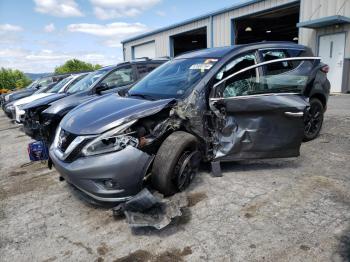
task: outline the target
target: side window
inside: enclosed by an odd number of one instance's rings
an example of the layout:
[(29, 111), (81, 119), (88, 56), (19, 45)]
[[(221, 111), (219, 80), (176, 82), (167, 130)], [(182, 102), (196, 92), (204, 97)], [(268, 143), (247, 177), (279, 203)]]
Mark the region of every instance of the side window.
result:
[[(270, 50), (262, 50), (261, 53), (264, 62), (273, 60), (300, 56), (303, 54), (304, 50), (300, 49), (285, 49), (277, 50), (274, 49)], [(299, 66), (302, 62), (301, 60), (296, 60), (294, 61), (287, 61), (266, 65), (264, 68), (264, 72), (271, 75), (272, 74), (282, 74), (291, 70), (293, 70)]]
[[(292, 64), (287, 61), (283, 61), (285, 62), (278, 62), (266, 65), (265, 68), (265, 73), (271, 75), (275, 75), (284, 73), (293, 69)], [(289, 56), (285, 50), (263, 50), (262, 53), (263, 61), (267, 62), (268, 61), (276, 60), (277, 59), (281, 59), (289, 57)]]
[(120, 87), (123, 86), (133, 83), (134, 81), (133, 71), (131, 67), (125, 67), (116, 70), (109, 74), (102, 82), (103, 83), (107, 85), (110, 88)]
[(231, 61), (217, 74), (215, 78), (216, 78), (217, 82), (247, 67), (252, 66), (255, 64), (255, 57), (254, 53), (249, 53), (242, 56), (237, 57), (235, 58)]
[(138, 64), (137, 67), (138, 73), (140, 78), (142, 78), (146, 75), (148, 74), (148, 68), (146, 64)]
[[(306, 85), (308, 80), (309, 70), (302, 70), (296, 73), (294, 72), (289, 74), (276, 75), (273, 73), (268, 73), (263, 76), (256, 77), (257, 68), (258, 69), (267, 65), (257, 65), (255, 68), (249, 69), (223, 80), (218, 86), (217, 91), (219, 97), (227, 98), (260, 94), (279, 93), (301, 93)], [(312, 65), (313, 62), (309, 60), (303, 60), (304, 64)], [(272, 62), (271, 64), (276, 67), (282, 62)], [(312, 66), (308, 67), (312, 70)]]
[(151, 72), (155, 69), (161, 65), (159, 64), (149, 64), (148, 67), (148, 72)]
[(137, 68), (139, 75), (139, 77), (142, 78), (159, 66), (158, 64), (139, 64), (138, 63)]
[(41, 80), (39, 80), (38, 85), (40, 85), (42, 87), (48, 86), (49, 84), (53, 82), (52, 78), (45, 78)]
[(78, 77), (71, 82), (69, 86), (73, 86), (75, 84), (87, 75), (82, 75)]
[[(223, 97), (230, 97), (244, 95), (246, 91), (252, 89), (248, 85), (255, 82), (258, 76), (257, 69), (252, 69), (254, 70), (249, 70), (244, 72), (240, 74), (236, 77), (225, 82), (225, 88), (223, 93)], [(255, 61), (256, 62), (254, 53), (249, 53), (235, 58), (226, 65), (216, 76), (216, 82), (226, 78), (231, 75), (240, 71), (248, 67), (255, 65)]]

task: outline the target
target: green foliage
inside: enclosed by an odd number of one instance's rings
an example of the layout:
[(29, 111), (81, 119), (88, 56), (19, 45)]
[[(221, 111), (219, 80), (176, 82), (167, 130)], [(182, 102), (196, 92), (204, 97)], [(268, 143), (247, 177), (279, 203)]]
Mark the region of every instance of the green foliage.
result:
[(72, 59), (67, 61), (62, 65), (60, 66), (55, 68), (55, 73), (58, 74), (70, 73), (74, 72), (91, 71), (96, 70), (101, 68), (101, 65), (96, 64), (96, 65), (90, 64), (92, 63), (87, 63), (83, 61), (81, 61), (77, 59)]
[(32, 82), (31, 81), (22, 71), (10, 69), (2, 68), (0, 70), (0, 89), (5, 89), (10, 90), (22, 88), (30, 84)]

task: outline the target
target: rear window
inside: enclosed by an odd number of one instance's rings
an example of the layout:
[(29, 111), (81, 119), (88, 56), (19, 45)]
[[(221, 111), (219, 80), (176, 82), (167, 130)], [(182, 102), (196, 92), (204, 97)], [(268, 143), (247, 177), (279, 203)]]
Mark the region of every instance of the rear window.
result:
[[(304, 51), (300, 49), (269, 49), (267, 50), (262, 50), (261, 53), (264, 62), (271, 61), (278, 59), (302, 56), (301, 55)], [(291, 70), (293, 70), (299, 66), (302, 62), (303, 61), (285, 61), (281, 62), (278, 62), (269, 64), (263, 67), (266, 74), (273, 75), (275, 75), (282, 74)]]

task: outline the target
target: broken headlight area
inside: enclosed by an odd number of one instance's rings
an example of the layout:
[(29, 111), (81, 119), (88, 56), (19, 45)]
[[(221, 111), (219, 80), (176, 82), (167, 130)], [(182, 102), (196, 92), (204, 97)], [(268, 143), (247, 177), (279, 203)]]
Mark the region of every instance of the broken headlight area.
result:
[(168, 114), (165, 114), (166, 118), (162, 115), (155, 117), (153, 116), (131, 121), (106, 132), (89, 142), (82, 150), (82, 155), (87, 156), (95, 155), (119, 151), (122, 150), (128, 146), (131, 146), (153, 155), (158, 147), (157, 145), (161, 143), (161, 138), (168, 132), (172, 125), (169, 124)]
[(132, 146), (137, 148), (139, 144), (139, 140), (131, 135), (136, 133), (134, 132), (127, 132), (130, 126), (134, 124), (138, 120), (134, 120), (120, 126), (111, 130), (106, 132), (100, 136), (94, 139), (89, 143), (82, 149), (82, 153), (84, 156), (88, 156), (101, 154), (119, 151), (127, 147), (128, 146)]

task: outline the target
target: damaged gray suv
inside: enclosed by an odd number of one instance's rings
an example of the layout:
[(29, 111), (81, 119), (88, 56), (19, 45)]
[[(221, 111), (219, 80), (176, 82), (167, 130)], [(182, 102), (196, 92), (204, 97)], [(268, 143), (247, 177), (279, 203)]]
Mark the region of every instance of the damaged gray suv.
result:
[[(220, 161), (232, 161), (248, 159), (298, 157), (302, 140), (305, 139), (305, 128), (319, 132), (330, 86), (322, 63), (318, 57), (314, 57), (308, 47), (284, 42), (266, 42), (254, 44), (201, 50), (179, 56), (159, 67), (131, 88), (125, 98), (114, 94), (106, 95), (78, 107), (65, 116), (57, 130), (55, 139), (50, 149), (50, 156), (61, 177), (85, 194), (98, 201), (107, 202), (118, 202), (127, 200), (136, 194), (150, 181), (153, 187), (165, 195), (170, 195), (183, 190), (188, 186), (194, 177), (201, 161), (212, 162), (213, 171), (218, 170)], [(310, 103), (315, 99), (320, 102), (322, 112), (315, 113), (311, 112)]]

